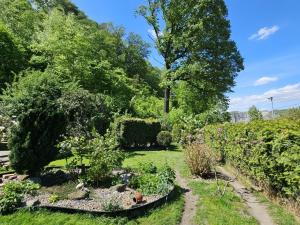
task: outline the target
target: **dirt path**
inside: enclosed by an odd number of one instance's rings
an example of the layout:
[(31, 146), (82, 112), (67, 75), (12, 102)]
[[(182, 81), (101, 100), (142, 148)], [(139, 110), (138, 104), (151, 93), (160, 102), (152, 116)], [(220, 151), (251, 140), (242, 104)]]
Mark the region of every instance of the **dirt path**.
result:
[(176, 173), (176, 179), (178, 183), (181, 188), (185, 189), (185, 205), (183, 213), (182, 218), (180, 225), (193, 225), (192, 220), (196, 214), (196, 206), (198, 198), (197, 195), (193, 195), (192, 190), (188, 187), (188, 183), (186, 179), (182, 178), (179, 172), (177, 170)]
[(230, 178), (230, 183), (231, 185), (234, 189), (242, 198), (245, 201), (249, 208), (249, 213), (258, 220), (259, 223), (263, 225), (274, 225), (274, 224), (267, 210), (267, 207), (263, 204), (248, 190), (232, 175), (222, 167), (219, 167), (218, 170), (221, 173), (225, 176), (229, 178)]

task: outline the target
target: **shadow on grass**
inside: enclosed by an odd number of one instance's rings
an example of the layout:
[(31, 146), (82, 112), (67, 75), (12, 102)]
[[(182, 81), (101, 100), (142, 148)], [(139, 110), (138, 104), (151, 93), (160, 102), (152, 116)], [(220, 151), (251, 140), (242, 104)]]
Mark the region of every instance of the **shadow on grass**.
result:
[(167, 147), (156, 146), (146, 147), (139, 147), (125, 148), (123, 149), (127, 152), (140, 151), (176, 151), (174, 152), (179, 151), (181, 151), (176, 144), (172, 144), (171, 146)]

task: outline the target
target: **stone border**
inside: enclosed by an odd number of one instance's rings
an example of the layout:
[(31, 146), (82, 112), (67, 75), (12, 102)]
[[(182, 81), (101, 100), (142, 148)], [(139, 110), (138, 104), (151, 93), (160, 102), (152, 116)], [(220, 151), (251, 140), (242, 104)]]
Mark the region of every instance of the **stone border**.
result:
[(133, 218), (138, 217), (144, 215), (151, 209), (157, 208), (167, 202), (173, 198), (176, 192), (176, 189), (174, 185), (172, 189), (172, 190), (166, 195), (152, 202), (141, 205), (133, 208), (116, 211), (94, 211), (78, 209), (62, 207), (54, 206), (36, 206), (33, 208), (38, 209), (46, 209), (50, 211), (56, 212), (60, 212), (72, 214), (78, 213), (85, 214), (89, 214), (97, 216), (119, 217), (124, 217)]

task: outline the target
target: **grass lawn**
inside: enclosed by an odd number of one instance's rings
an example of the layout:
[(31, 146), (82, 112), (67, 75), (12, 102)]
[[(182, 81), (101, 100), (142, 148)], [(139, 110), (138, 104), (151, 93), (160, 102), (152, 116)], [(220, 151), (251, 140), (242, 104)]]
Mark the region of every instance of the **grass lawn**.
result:
[[(200, 199), (197, 205), (197, 213), (194, 219), (195, 224), (205, 224), (222, 225), (226, 224), (235, 225), (255, 225), (259, 223), (252, 217), (247, 214), (245, 206), (240, 197), (236, 195), (231, 187), (228, 187), (223, 196), (220, 196), (216, 194), (217, 187), (216, 182), (211, 182), (191, 181), (190, 185), (194, 193), (200, 196)], [(223, 186), (221, 189), (223, 190)]]

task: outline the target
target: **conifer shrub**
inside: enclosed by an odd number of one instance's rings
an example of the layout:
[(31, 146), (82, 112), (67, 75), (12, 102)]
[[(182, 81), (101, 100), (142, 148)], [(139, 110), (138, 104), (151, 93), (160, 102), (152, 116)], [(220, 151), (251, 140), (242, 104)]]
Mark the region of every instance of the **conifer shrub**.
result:
[(172, 136), (170, 132), (168, 131), (161, 131), (157, 136), (157, 142), (159, 146), (165, 147), (169, 147), (171, 144), (172, 140)]

